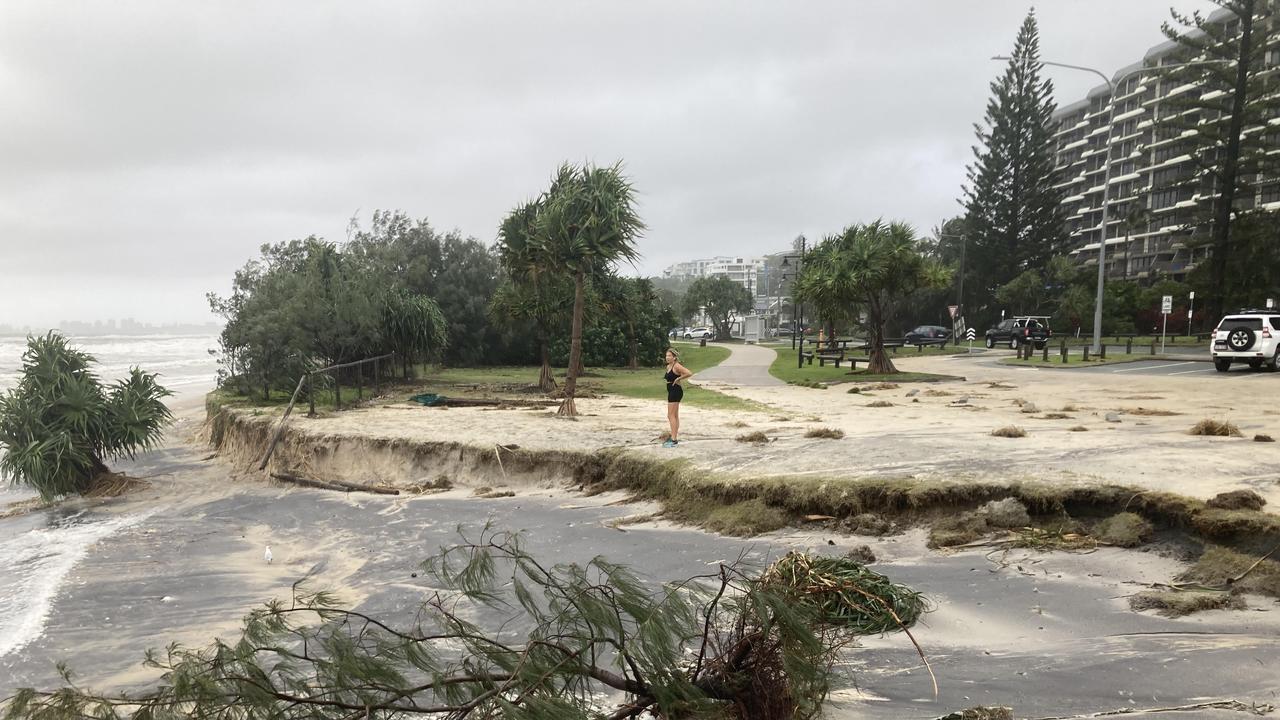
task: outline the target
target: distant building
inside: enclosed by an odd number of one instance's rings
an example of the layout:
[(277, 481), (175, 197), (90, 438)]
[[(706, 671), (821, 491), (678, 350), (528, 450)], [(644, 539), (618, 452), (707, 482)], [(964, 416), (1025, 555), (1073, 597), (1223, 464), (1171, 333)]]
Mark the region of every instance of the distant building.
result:
[(673, 264), (662, 271), (663, 278), (686, 280), (722, 275), (753, 291), (760, 287), (758, 277), (767, 263), (765, 257), (718, 256), (711, 258), (699, 259)]
[[(1112, 80), (1127, 76), (1112, 99), (1106, 84), (1090, 90), (1085, 99), (1060, 107), (1055, 114), (1056, 166), (1065, 195), (1063, 204), (1074, 260), (1096, 267), (1103, 237), (1102, 210), (1107, 140), (1110, 136), (1111, 166), (1107, 222), (1105, 233), (1107, 273), (1108, 277), (1146, 280), (1164, 276), (1180, 281), (1207, 256), (1209, 249), (1191, 241), (1196, 230), (1191, 226), (1196, 211), (1216, 195), (1212, 178), (1201, 171), (1186, 150), (1195, 132), (1174, 135), (1156, 126), (1155, 120), (1183, 110), (1169, 102), (1174, 97), (1202, 91), (1199, 85), (1162, 81), (1152, 73), (1132, 71), (1190, 61), (1182, 46), (1169, 40), (1148, 50), (1141, 61), (1118, 71)], [(1237, 208), (1280, 209), (1280, 177), (1254, 178), (1255, 194), (1237, 199)], [(1209, 21), (1223, 25), (1228, 34), (1239, 31), (1235, 14), (1221, 9), (1209, 16)], [(1280, 49), (1268, 50), (1267, 64), (1280, 66)], [(1267, 132), (1268, 128), (1245, 127), (1245, 134)]]

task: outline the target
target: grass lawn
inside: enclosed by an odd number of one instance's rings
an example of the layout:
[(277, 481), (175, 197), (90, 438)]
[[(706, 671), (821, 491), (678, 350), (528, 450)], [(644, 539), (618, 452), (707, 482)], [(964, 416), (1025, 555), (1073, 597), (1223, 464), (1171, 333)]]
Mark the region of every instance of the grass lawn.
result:
[(999, 362), (1006, 365), (1040, 367), (1058, 369), (1069, 369), (1123, 363), (1144, 360), (1160, 359), (1160, 355), (1152, 356), (1147, 352), (1130, 354), (1109, 352), (1105, 360), (1099, 359), (1096, 355), (1092, 355), (1088, 361), (1083, 361), (1080, 353), (1069, 353), (1067, 364), (1062, 363), (1060, 355), (1051, 348), (1047, 362), (1042, 359), (1042, 354), (1038, 353), (1030, 360), (1020, 360), (1014, 357), (1002, 358)]
[[(536, 384), (539, 372), (538, 366), (510, 366), (467, 368), (440, 368), (432, 366), (418, 366), (415, 380), (395, 383), (389, 394), (408, 396), (425, 391), (457, 396), (517, 393)], [(666, 399), (666, 389), (660, 366), (631, 370), (620, 368), (588, 368), (586, 376), (579, 379), (579, 387), (584, 391), (657, 401)], [(762, 404), (691, 385), (685, 388), (684, 403), (697, 407), (766, 412), (771, 409)], [(714, 366), (728, 358), (731, 352), (728, 348), (715, 346), (701, 347), (694, 343), (675, 343), (683, 364), (695, 373)], [(266, 401), (259, 395), (247, 397), (219, 390), (209, 394), (209, 403), (266, 407), (287, 404), (292, 392), (274, 391)], [(316, 392), (316, 408), (333, 408), (333, 394), (330, 388)], [(357, 399), (356, 388), (344, 385), (342, 391), (343, 406)], [(565, 372), (559, 368), (555, 372), (559, 384), (563, 385)], [(366, 397), (370, 388), (366, 384)]]
[[(524, 386), (536, 384), (539, 370), (536, 366), (429, 369), (419, 375), (418, 384), (447, 395), (472, 390), (487, 386)], [(579, 379), (579, 387), (587, 391), (655, 401), (666, 401), (666, 387), (662, 377), (664, 369), (659, 366), (633, 370), (618, 368), (588, 368), (586, 376)], [(771, 409), (765, 405), (691, 385), (685, 388), (684, 403), (691, 406), (718, 409), (767, 412)], [(702, 347), (688, 343), (676, 343), (683, 364), (695, 373), (717, 365), (731, 355), (729, 348), (713, 346)], [(556, 369), (557, 381), (563, 385), (564, 371)]]
[[(957, 380), (964, 380), (958, 376), (911, 372), (901, 372), (893, 374), (871, 374), (862, 369), (851, 371), (845, 366), (837, 368), (829, 364), (825, 367), (819, 367), (817, 361), (812, 365), (796, 368), (797, 358), (794, 352), (778, 350), (778, 356), (769, 368), (770, 374), (779, 379), (792, 384), (811, 386), (843, 382), (933, 382)], [(913, 350), (900, 353), (898, 357), (905, 358), (918, 354)], [(948, 351), (944, 353), (935, 352), (932, 354), (952, 354)], [(931, 354), (927, 351), (920, 354)]]

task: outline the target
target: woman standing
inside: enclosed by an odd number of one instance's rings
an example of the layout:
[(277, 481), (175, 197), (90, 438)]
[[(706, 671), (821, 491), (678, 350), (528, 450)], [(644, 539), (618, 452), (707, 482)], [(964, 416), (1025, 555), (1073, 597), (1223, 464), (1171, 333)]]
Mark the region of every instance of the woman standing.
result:
[(667, 412), (670, 429), (670, 438), (663, 443), (664, 447), (673, 447), (678, 446), (679, 422), (679, 408), (684, 392), (682, 382), (692, 376), (692, 372), (679, 363), (679, 356), (676, 350), (668, 347), (665, 356), (667, 371), (664, 377), (667, 387)]

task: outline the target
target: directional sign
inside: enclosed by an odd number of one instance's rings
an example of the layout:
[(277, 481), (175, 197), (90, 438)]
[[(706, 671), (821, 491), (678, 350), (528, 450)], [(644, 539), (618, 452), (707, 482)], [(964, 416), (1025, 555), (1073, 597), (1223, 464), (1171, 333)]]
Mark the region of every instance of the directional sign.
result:
[(974, 328), (969, 328), (966, 333), (966, 339), (971, 341), (975, 339), (976, 335)]
[(1171, 313), (1172, 307), (1172, 295), (1164, 295), (1162, 298), (1162, 302), (1161, 311), (1163, 314), (1167, 314)]

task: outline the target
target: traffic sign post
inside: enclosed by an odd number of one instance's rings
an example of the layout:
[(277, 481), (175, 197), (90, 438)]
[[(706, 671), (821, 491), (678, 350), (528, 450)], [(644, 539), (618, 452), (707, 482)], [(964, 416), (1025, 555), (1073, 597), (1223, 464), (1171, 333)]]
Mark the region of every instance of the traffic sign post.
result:
[(1167, 328), (1167, 322), (1168, 316), (1171, 312), (1172, 308), (1172, 295), (1163, 295), (1162, 300), (1161, 312), (1162, 314), (1162, 325), (1161, 352), (1165, 353), (1165, 339)]
[(975, 338), (976, 334), (974, 328), (968, 328), (965, 334), (969, 344), (968, 351), (970, 354), (972, 351), (972, 343)]

